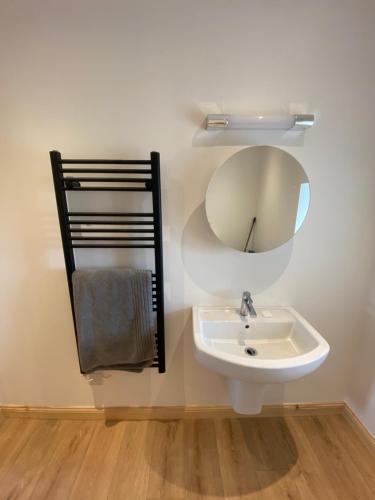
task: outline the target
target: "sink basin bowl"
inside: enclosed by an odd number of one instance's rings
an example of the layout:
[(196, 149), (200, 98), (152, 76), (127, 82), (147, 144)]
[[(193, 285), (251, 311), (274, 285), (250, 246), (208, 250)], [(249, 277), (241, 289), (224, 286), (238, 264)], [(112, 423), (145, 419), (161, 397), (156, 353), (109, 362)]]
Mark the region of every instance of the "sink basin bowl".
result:
[(292, 307), (263, 308), (257, 307), (257, 318), (243, 317), (239, 316), (239, 309), (214, 307), (193, 307), (193, 327), (195, 354), (198, 361), (208, 368), (224, 376), (228, 379), (232, 405), (238, 413), (258, 413), (261, 409), (265, 384), (283, 383), (298, 379), (317, 369), (326, 358), (329, 352), (329, 345), (321, 335), (299, 314)]

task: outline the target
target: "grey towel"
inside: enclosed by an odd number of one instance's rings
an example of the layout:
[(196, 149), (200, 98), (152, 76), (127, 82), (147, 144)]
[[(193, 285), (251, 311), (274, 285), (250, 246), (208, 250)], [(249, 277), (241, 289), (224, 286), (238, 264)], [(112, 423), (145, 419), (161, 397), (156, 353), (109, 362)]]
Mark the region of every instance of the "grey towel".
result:
[(151, 271), (136, 270), (125, 268), (116, 268), (100, 269), (93, 268), (76, 270), (72, 275), (75, 314), (78, 342), (78, 348), (81, 368), (84, 373), (89, 373), (97, 369), (106, 369), (140, 371), (145, 367), (150, 366), (156, 353), (154, 322), (152, 307), (152, 278)]

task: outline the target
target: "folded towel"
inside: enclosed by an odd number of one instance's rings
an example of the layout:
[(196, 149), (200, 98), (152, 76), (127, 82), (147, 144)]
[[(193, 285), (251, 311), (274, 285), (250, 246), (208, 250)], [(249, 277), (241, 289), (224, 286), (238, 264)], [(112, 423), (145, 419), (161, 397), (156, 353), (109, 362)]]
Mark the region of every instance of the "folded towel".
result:
[(80, 363), (83, 372), (88, 373), (100, 369), (139, 371), (152, 364), (156, 353), (154, 318), (152, 310), (152, 276), (151, 271), (139, 270), (124, 268), (90, 268), (76, 270), (72, 275), (75, 315)]

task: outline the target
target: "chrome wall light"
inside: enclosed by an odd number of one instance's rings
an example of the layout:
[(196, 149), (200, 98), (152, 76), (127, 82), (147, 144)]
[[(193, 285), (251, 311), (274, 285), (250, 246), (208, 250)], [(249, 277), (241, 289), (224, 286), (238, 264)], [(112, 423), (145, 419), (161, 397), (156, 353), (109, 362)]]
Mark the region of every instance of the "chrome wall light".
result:
[(222, 114), (209, 114), (207, 117), (206, 126), (207, 130), (251, 129), (258, 130), (284, 130), (303, 131), (311, 127), (314, 123), (314, 115), (310, 114), (302, 114), (286, 115), (270, 116), (264, 115), (254, 116), (250, 116)]

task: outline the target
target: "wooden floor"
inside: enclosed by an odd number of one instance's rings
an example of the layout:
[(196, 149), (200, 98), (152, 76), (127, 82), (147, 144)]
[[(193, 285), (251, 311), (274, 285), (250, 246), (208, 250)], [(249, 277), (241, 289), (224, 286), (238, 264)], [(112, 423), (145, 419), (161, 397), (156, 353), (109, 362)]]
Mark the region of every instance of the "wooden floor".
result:
[(28, 499), (95, 500), (114, 499), (118, 500), (237, 499), (277, 499), (362, 500), (375, 499), (375, 452), (361, 439), (341, 414), (328, 416), (237, 419), (199, 419), (167, 421), (133, 421), (123, 422), (44, 420), (5, 418), (0, 422), (0, 500)]

